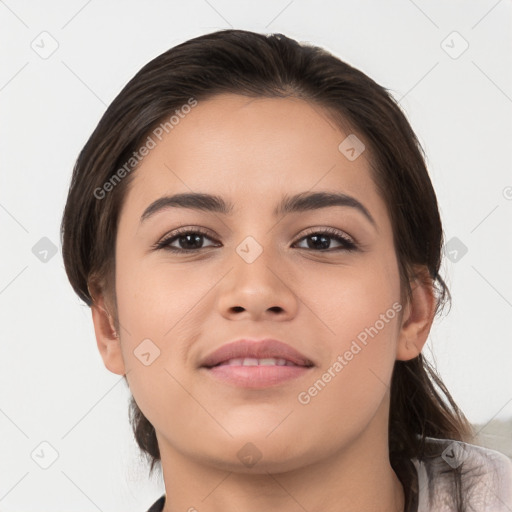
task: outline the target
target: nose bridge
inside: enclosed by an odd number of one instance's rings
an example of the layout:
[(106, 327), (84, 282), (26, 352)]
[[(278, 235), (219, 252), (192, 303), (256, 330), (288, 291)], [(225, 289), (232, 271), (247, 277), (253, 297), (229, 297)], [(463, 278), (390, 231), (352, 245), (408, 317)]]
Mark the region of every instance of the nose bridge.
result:
[(231, 259), (234, 266), (233, 271), (237, 278), (237, 281), (240, 285), (248, 279), (251, 281), (254, 279), (252, 286), (276, 286), (274, 282), (277, 278), (275, 274), (279, 272), (280, 265), (278, 255), (278, 249), (272, 241), (272, 236), (263, 236), (263, 234), (256, 235), (246, 235), (236, 247)]
[(258, 261), (258, 270), (264, 263), (269, 264), (273, 259), (275, 264), (276, 239), (275, 241), (276, 230), (272, 229), (273, 225), (272, 219), (268, 217), (269, 213), (262, 210), (262, 205), (265, 201), (259, 201), (254, 198), (258, 197), (262, 197), (257, 194), (253, 194), (252, 199), (245, 201), (243, 210), (239, 211), (237, 216), (236, 223), (239, 227), (234, 235), (239, 239), (235, 241), (233, 259), (233, 263), (240, 263), (237, 258), (241, 259), (246, 265), (252, 265)]
[(263, 193), (255, 185), (255, 191), (248, 200), (244, 202), (243, 208), (239, 211), (236, 220), (237, 229), (235, 233), (234, 254), (232, 254), (231, 263), (236, 267), (232, 270), (240, 277), (262, 279), (271, 283), (275, 282), (287, 281), (286, 277), (287, 269), (284, 261), (279, 233), (280, 227), (279, 219), (273, 217), (272, 212), (268, 208), (264, 208), (265, 201)]
[(229, 314), (234, 311), (244, 310), (256, 316), (263, 314), (270, 309), (275, 312), (277, 308), (287, 314), (295, 314), (296, 308), (296, 299), (289, 276), (283, 263), (278, 256), (279, 250), (272, 241), (272, 236), (266, 235), (262, 229), (256, 235), (246, 235), (235, 247), (227, 265), (232, 269), (227, 276), (227, 280), (221, 288), (220, 306), (222, 314)]

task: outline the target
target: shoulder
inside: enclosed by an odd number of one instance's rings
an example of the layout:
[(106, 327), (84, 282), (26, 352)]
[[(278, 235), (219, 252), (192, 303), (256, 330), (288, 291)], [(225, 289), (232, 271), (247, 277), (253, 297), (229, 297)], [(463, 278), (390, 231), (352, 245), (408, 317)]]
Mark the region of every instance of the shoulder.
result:
[(426, 456), (420, 460), (413, 459), (419, 478), (419, 505), (418, 512), (429, 512), (433, 510), (441, 512), (451, 512), (457, 510), (457, 500), (462, 500), (467, 510), (497, 512), (509, 512), (512, 508), (512, 460), (500, 452), (472, 444), (447, 439), (426, 438), (425, 449)]

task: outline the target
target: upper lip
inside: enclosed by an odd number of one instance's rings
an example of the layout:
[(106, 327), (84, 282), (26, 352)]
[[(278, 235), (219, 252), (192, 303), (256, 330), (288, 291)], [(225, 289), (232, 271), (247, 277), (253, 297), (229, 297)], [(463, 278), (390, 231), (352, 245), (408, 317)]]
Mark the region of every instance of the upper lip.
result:
[(297, 365), (309, 367), (315, 365), (312, 361), (289, 345), (278, 340), (268, 338), (260, 340), (240, 339), (226, 344), (214, 351), (203, 359), (200, 365), (202, 367), (212, 367), (231, 359), (246, 358), (254, 358), (258, 359), (269, 358), (284, 359)]

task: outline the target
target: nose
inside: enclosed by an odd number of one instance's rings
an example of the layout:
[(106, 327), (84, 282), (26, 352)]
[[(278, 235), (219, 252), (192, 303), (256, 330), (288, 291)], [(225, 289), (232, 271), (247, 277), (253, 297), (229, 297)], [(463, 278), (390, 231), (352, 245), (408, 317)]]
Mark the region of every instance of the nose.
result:
[(218, 307), (220, 314), (231, 320), (290, 320), (296, 315), (300, 304), (299, 298), (295, 289), (299, 281), (292, 269), (279, 259), (275, 252), (265, 249), (254, 259), (246, 257), (246, 253), (240, 248), (229, 261), (230, 265), (227, 274), (219, 284)]

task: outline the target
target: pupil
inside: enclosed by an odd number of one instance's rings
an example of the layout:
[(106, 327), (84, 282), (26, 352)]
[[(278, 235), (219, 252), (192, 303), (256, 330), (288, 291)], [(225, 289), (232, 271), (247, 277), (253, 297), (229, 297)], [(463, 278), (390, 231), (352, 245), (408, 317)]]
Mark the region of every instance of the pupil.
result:
[(320, 248), (324, 249), (328, 249), (330, 244), (327, 236), (323, 235), (311, 235), (310, 238), (316, 242), (317, 241), (321, 239), (323, 242), (320, 244), (314, 245), (313, 243), (314, 247), (312, 248), (318, 248), (320, 245)]
[(187, 245), (189, 241), (188, 238), (193, 238), (193, 242), (187, 247), (185, 248), (190, 248), (190, 247), (194, 248), (201, 245), (200, 244), (200, 243), (202, 239), (202, 235), (188, 234), (181, 237), (180, 238), (180, 243), (186, 240), (185, 245)]

